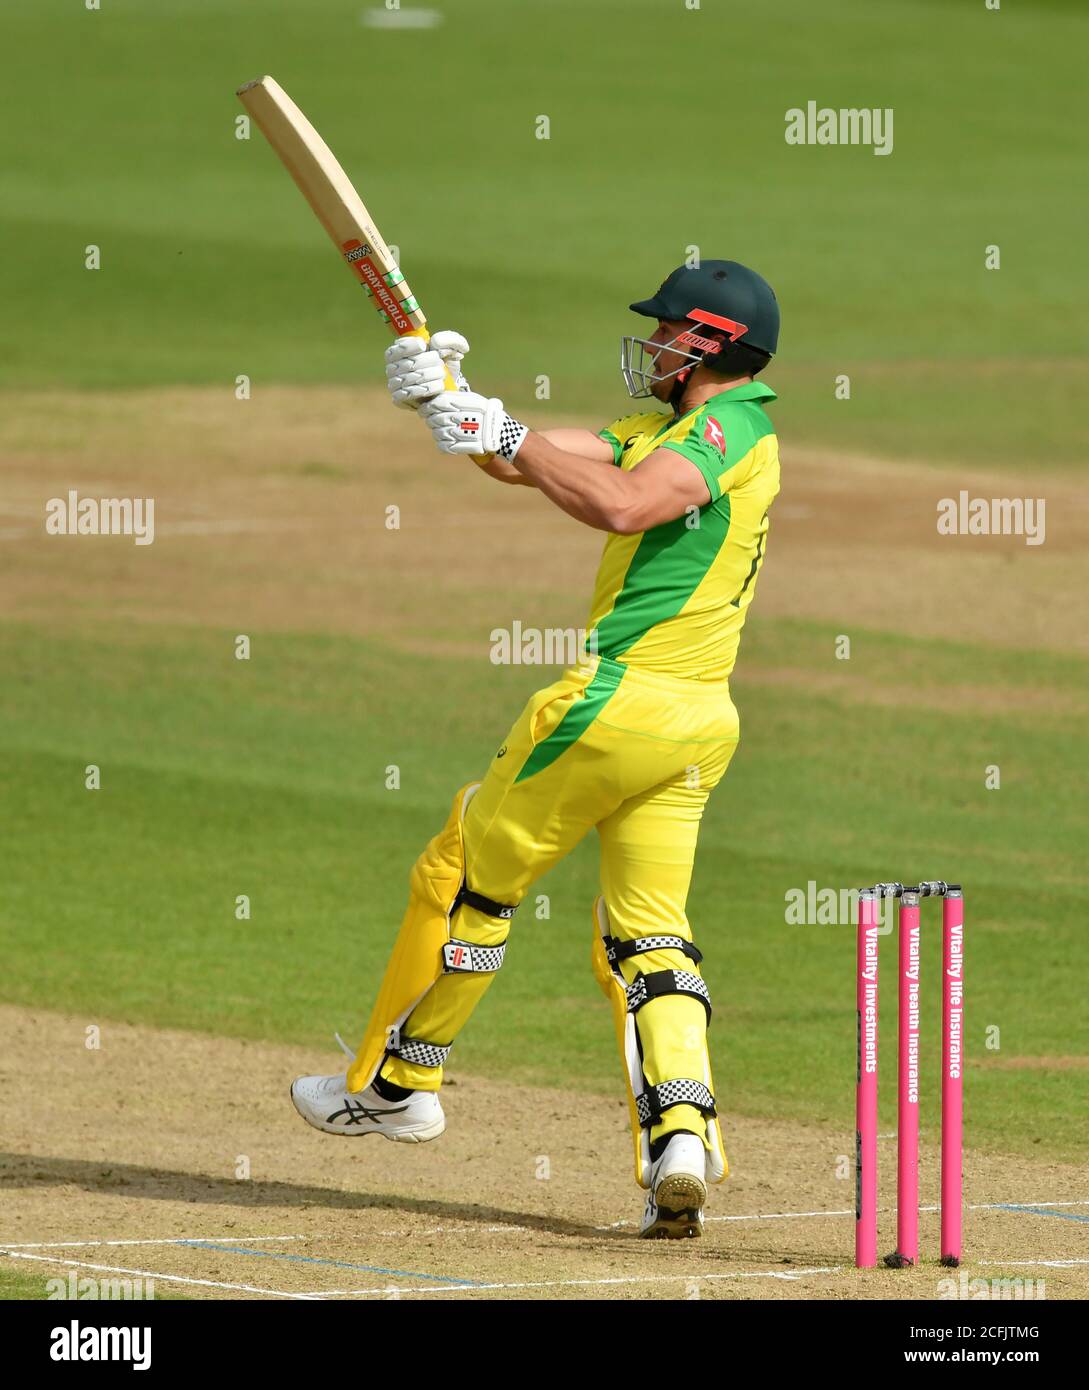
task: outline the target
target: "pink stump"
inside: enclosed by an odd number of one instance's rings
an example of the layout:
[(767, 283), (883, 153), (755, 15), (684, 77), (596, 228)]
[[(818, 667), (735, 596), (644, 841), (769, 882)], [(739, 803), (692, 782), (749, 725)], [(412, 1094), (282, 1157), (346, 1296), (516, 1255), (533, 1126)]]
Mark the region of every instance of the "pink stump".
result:
[(950, 888), (943, 898), (942, 967), (942, 1125), (941, 1148), (941, 1262), (946, 1265), (958, 1265), (961, 1259), (962, 1237), (963, 1017), (963, 900), (960, 888)]
[(856, 1131), (856, 1226), (855, 1251), (856, 1267), (874, 1267), (877, 1262), (877, 1081), (878, 1029), (878, 901), (872, 890), (863, 890), (859, 895), (856, 976), (857, 1046)]
[(904, 892), (899, 909), (898, 1084), (897, 1252), (889, 1264), (917, 1264), (919, 1256), (918, 1227), (919, 1199), (918, 1156), (919, 1148), (919, 1056), (920, 914), (918, 894)]

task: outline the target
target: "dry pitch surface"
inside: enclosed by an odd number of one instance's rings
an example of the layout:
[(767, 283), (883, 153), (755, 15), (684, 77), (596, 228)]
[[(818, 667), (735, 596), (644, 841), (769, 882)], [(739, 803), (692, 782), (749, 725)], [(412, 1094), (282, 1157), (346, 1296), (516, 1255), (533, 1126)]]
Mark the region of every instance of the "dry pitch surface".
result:
[[(338, 1055), (106, 1024), (101, 1051), (84, 1049), (85, 1020), (13, 1008), (0, 1010), (0, 1045), (5, 1093), (3, 1264), (26, 1271), (141, 1274), (194, 1297), (759, 1298), (938, 1297), (950, 1276), (931, 1262), (916, 1271), (858, 1273), (851, 1268), (850, 1133), (725, 1117), (732, 1178), (713, 1193), (704, 1241), (647, 1245), (635, 1237), (641, 1200), (632, 1182), (624, 1107), (618, 1095), (593, 1099), (458, 1076), (445, 1094), (449, 1130), (437, 1143), (415, 1147), (328, 1138), (306, 1129), (290, 1107), (286, 1084), (299, 1071), (334, 1069)], [(581, 623), (600, 544), (525, 489), (503, 488), (433, 451), (415, 421), (361, 392), (280, 389), (244, 403), (210, 390), (24, 397), (0, 422), (5, 489), (0, 511), (0, 613), (54, 625), (111, 620), (374, 634), (410, 649), (476, 651), (499, 584), (505, 613), (545, 627)], [(1072, 482), (1035, 477), (1020, 489), (1048, 497), (1048, 545), (1034, 552), (1018, 538), (938, 538), (933, 507), (941, 496), (1008, 496), (1014, 478), (824, 455), (789, 446), (757, 612), (971, 640), (1086, 651), (1089, 637), (1077, 617), (1089, 548), (1089, 506)], [(968, 1278), (1044, 1278), (1050, 1298), (1089, 1294), (1089, 1189), (1080, 1168), (969, 1153), (966, 1162)], [(149, 548), (114, 539), (91, 545), (43, 536), (44, 501), (74, 487), (83, 495), (155, 496), (157, 541)], [(954, 708), (989, 706), (1002, 697), (967, 680), (926, 697)], [(768, 670), (744, 663), (738, 673), (749, 683), (794, 680), (788, 651)], [(936, 1192), (935, 1135), (924, 1135), (924, 1202)], [(895, 1142), (884, 1138), (882, 1191), (893, 1192)], [(936, 1248), (936, 1216), (923, 1215), (924, 1249)], [(895, 1220), (886, 1209), (881, 1236), (891, 1249)], [(400, 530), (386, 529), (387, 507), (400, 508)], [(853, 699), (885, 698), (855, 682)]]
[[(158, 1290), (197, 1297), (380, 1298), (922, 1298), (948, 1296), (963, 1279), (1044, 1279), (1048, 1298), (1085, 1298), (1089, 1285), (1084, 1222), (1089, 1216), (1083, 1168), (967, 1154), (965, 1184), (967, 1261), (961, 1271), (943, 1271), (933, 1259), (914, 1271), (854, 1271), (850, 1133), (726, 1117), (732, 1176), (711, 1195), (706, 1236), (700, 1241), (646, 1243), (637, 1238), (640, 1199), (630, 1174), (630, 1144), (621, 1100), (514, 1086), (457, 1075), (443, 1094), (449, 1129), (439, 1140), (419, 1147), (320, 1135), (297, 1119), (287, 1095), (289, 1078), (302, 1071), (334, 1069), (338, 1055), (106, 1023), (99, 1051), (84, 1049), (84, 1019), (4, 1007), (0, 1012), (7, 1137), (0, 1168), (5, 1212), (0, 1257), (6, 1267), (58, 1275), (152, 1278)], [(923, 1135), (923, 1202), (936, 1190), (935, 1135)], [(894, 1189), (895, 1142), (882, 1139), (883, 1191)], [(927, 1210), (920, 1225), (924, 1251), (937, 1249), (937, 1217)], [(880, 1220), (887, 1248), (893, 1247), (894, 1216), (886, 1207)]]

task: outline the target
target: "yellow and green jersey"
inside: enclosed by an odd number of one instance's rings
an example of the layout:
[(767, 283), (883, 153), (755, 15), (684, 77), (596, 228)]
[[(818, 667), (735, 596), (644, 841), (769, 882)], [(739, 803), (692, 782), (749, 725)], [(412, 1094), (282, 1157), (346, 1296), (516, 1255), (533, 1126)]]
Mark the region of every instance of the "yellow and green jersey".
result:
[(627, 471), (660, 447), (669, 447), (700, 468), (711, 498), (699, 511), (634, 535), (611, 534), (607, 539), (596, 580), (588, 631), (596, 632), (596, 652), (625, 665), (693, 679), (722, 680), (732, 671), (744, 621), (764, 555), (770, 504), (780, 489), (777, 438), (762, 403), (776, 398), (774, 390), (756, 381), (719, 394), (682, 417), (656, 412), (626, 416), (599, 433), (613, 447), (615, 465)]

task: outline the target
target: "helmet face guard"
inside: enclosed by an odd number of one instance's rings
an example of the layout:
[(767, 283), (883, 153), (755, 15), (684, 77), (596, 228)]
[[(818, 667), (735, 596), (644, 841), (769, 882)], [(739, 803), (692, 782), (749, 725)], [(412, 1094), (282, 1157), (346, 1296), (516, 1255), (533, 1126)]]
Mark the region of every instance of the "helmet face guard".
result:
[[(681, 385), (695, 366), (704, 363), (713, 367), (724, 346), (722, 339), (714, 339), (689, 327), (664, 344), (629, 335), (622, 337), (620, 367), (629, 395), (637, 399), (653, 396), (652, 386), (654, 382), (676, 378)], [(686, 316), (690, 322), (721, 332), (729, 343), (735, 342), (748, 331), (747, 325), (694, 307)], [(658, 373), (654, 370), (660, 353), (667, 350), (676, 352), (687, 360), (671, 373)]]
[[(682, 346), (692, 335), (683, 332), (665, 344), (653, 342), (649, 339), (626, 335), (621, 338), (620, 369), (629, 395), (635, 399), (651, 397), (653, 383), (679, 377), (682, 373), (686, 374), (702, 361), (702, 353), (688, 351)], [(677, 352), (686, 359), (676, 370), (668, 373), (659, 373), (655, 371), (660, 354), (667, 350)]]

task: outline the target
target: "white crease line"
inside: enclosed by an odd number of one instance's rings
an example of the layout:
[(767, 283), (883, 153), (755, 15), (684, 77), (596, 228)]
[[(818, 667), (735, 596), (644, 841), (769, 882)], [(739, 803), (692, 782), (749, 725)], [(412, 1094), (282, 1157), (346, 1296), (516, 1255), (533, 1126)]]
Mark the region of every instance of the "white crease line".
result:
[[(726, 1222), (738, 1222), (795, 1219), (818, 1217), (838, 1217), (853, 1216), (854, 1212), (853, 1209), (774, 1213), (760, 1213), (745, 1215), (725, 1215), (705, 1217), (705, 1221)], [(636, 1224), (632, 1222), (627, 1224)]]
[[(729, 1215), (705, 1217), (705, 1222), (727, 1222), (769, 1220), (814, 1217), (841, 1217), (854, 1215), (853, 1208), (842, 1210), (776, 1213), (734, 1216)], [(1022, 1209), (1018, 1214), (1026, 1214), (1026, 1209), (1089, 1205), (1089, 1199), (1080, 1199), (1073, 1201), (976, 1203), (966, 1206), (967, 1211), (1005, 1210), (1015, 1206)], [(920, 1213), (936, 1213), (941, 1210), (938, 1204), (919, 1206)], [(887, 1207), (880, 1210), (891, 1213), (895, 1208)]]
[[(102, 1239), (44, 1242), (3, 1242), (3, 1248), (8, 1250), (78, 1248), (105, 1246), (170, 1246), (198, 1241), (254, 1244), (261, 1241), (317, 1241), (341, 1238), (339, 1233), (313, 1233), (308, 1235), (226, 1236), (193, 1235), (184, 1237), (133, 1239)], [(367, 1233), (365, 1238), (418, 1238), (424, 1236), (481, 1232), (489, 1234), (508, 1233), (543, 1234), (540, 1228), (507, 1223), (482, 1227), (470, 1222), (455, 1226), (440, 1226), (421, 1229), (403, 1228)], [(706, 1224), (717, 1222), (745, 1222), (854, 1216), (853, 1209), (843, 1209), (711, 1216), (705, 1218)], [(1089, 1198), (1035, 1202), (1016, 1201), (969, 1204), (966, 1211), (1005, 1210), (1012, 1208), (1049, 1208), (1089, 1206)], [(636, 1226), (635, 1221), (621, 1221), (592, 1228), (601, 1232)], [(936, 1204), (919, 1207), (921, 1213), (936, 1213), (941, 1209)], [(896, 1208), (886, 1207), (880, 1211), (890, 1213)], [(1032, 1214), (1023, 1210), (1009, 1214)]]
[[(1, 1242), (0, 1247), (8, 1250), (140, 1246), (165, 1246), (190, 1244), (194, 1242), (218, 1242), (255, 1244), (259, 1242), (318, 1241), (344, 1238), (338, 1233), (312, 1233), (307, 1234), (255, 1236), (237, 1235), (223, 1236), (195, 1235), (169, 1238), (101, 1239), (36, 1242)], [(441, 1226), (419, 1230), (402, 1228), (368, 1233), (366, 1239), (389, 1238), (399, 1239), (482, 1231), (486, 1233), (519, 1232), (532, 1232), (534, 1228), (519, 1226), (503, 1225), (480, 1227), (472, 1222), (461, 1226)]]
[(1089, 1258), (1058, 1258), (1056, 1259), (1043, 1259), (981, 1260), (974, 1262), (979, 1265), (996, 1266), (1042, 1266), (1056, 1268), (1072, 1267), (1089, 1264)]
[(844, 1266), (804, 1268), (792, 1271), (743, 1271), (721, 1274), (680, 1274), (517, 1282), (411, 1287), (388, 1286), (365, 1289), (345, 1289), (314, 1292), (306, 1296), (313, 1298), (348, 1297), (354, 1296), (432, 1293), (447, 1293), (470, 1294), (487, 1291), (572, 1287), (597, 1287), (668, 1282), (699, 1282), (732, 1279), (775, 1279), (790, 1282), (812, 1275), (841, 1273)]
[(259, 1294), (296, 1300), (313, 1301), (313, 1295), (283, 1291), (244, 1284), (239, 1284), (167, 1274), (155, 1271), (129, 1268), (25, 1253), (9, 1249), (0, 1248), (0, 1258), (5, 1257), (35, 1261), (57, 1266), (92, 1269), (106, 1272), (126, 1274), (161, 1281)]
[[(744, 1222), (820, 1218), (838, 1218), (854, 1216), (852, 1209), (762, 1213), (731, 1215), (705, 1216), (705, 1224), (720, 1222)], [(966, 1211), (1005, 1210), (1016, 1207), (1022, 1210), (1010, 1214), (1032, 1214), (1024, 1209), (1078, 1206), (1089, 1205), (1089, 1199), (1077, 1199), (1072, 1201), (1025, 1202), (1017, 1201), (967, 1204)], [(636, 1225), (635, 1220), (623, 1220), (605, 1225), (593, 1228), (602, 1232)], [(936, 1204), (919, 1206), (920, 1213), (937, 1213), (941, 1208)], [(895, 1207), (883, 1207), (878, 1210), (882, 1213), (891, 1213)]]
[(317, 1235), (247, 1236), (215, 1236), (196, 1235), (187, 1237), (135, 1239), (106, 1239), (71, 1241), (3, 1243), (0, 1248), (6, 1250), (100, 1247), (183, 1245), (194, 1242), (226, 1242), (233, 1243), (241, 1241), (251, 1244), (261, 1241), (294, 1241), (312, 1239), (329, 1239), (334, 1237)]

